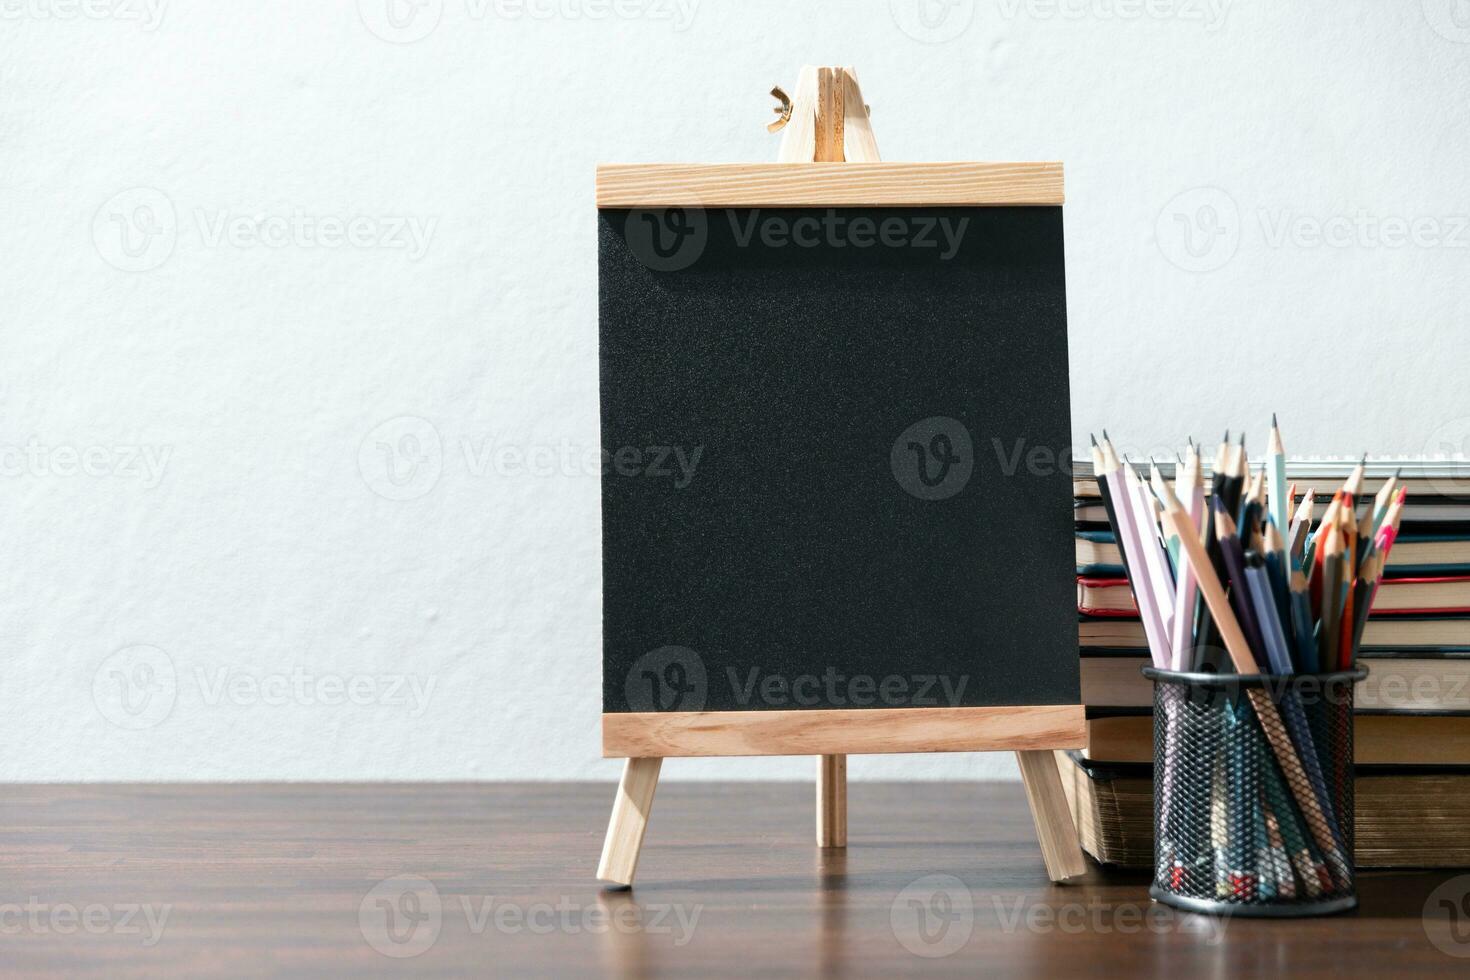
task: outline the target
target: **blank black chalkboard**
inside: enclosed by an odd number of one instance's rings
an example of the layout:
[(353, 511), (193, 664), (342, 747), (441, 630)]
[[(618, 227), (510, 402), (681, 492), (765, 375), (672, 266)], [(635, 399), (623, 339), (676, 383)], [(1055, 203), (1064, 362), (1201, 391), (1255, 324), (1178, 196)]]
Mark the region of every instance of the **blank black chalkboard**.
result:
[(1078, 704), (1067, 337), (1061, 207), (993, 207), (600, 209), (599, 219), (604, 711), (714, 711)]

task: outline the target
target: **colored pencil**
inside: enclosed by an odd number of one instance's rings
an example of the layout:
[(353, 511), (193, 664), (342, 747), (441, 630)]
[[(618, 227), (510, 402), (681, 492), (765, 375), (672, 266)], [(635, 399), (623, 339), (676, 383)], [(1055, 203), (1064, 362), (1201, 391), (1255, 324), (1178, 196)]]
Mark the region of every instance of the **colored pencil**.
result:
[(1350, 501), (1341, 511), (1342, 541), (1344, 549), (1342, 589), (1344, 593), (1343, 607), (1340, 616), (1340, 622), (1347, 625), (1339, 629), (1338, 644), (1333, 651), (1339, 667), (1344, 667), (1351, 656), (1351, 625), (1354, 621), (1354, 592), (1353, 583), (1356, 577), (1360, 558), (1358, 525), (1354, 504)]
[(1106, 478), (1111, 490), (1118, 519), (1118, 537), (1137, 605), (1144, 625), (1152, 658), (1156, 667), (1167, 670), (1169, 661), (1166, 651), (1169, 635), (1156, 603), (1157, 590), (1153, 578), (1153, 570), (1145, 555), (1145, 535), (1154, 536), (1151, 528), (1139, 528), (1137, 521), (1137, 499), (1127, 480), (1123, 464), (1112, 450), (1111, 444), (1105, 435), (1101, 449), (1107, 469)]
[(1159, 619), (1162, 642), (1168, 642), (1174, 606), (1174, 584), (1173, 573), (1160, 538), (1160, 527), (1157, 515), (1157, 508), (1147, 487), (1138, 475), (1131, 461), (1125, 460), (1123, 464), (1124, 482), (1128, 487), (1134, 503), (1135, 525), (1149, 580), (1153, 587), (1155, 609)]
[(1250, 597), (1266, 649), (1267, 657), (1273, 673), (1287, 675), (1294, 671), (1285, 630), (1280, 620), (1264, 558), (1256, 552), (1248, 552), (1245, 557), (1245, 574), (1249, 583)]
[(1290, 862), (1300, 876), (1307, 894), (1314, 896), (1320, 892), (1318, 870), (1310, 849), (1300, 830), (1299, 823), (1277, 769), (1273, 766), (1264, 766), (1264, 784), (1266, 799), (1272, 814), (1275, 818)]
[(1319, 638), (1319, 662), (1325, 670), (1335, 669), (1338, 662), (1338, 633), (1342, 608), (1341, 600), (1343, 567), (1342, 537), (1338, 524), (1334, 523), (1326, 532), (1323, 551), (1319, 614), (1320, 625)]
[(1221, 752), (1222, 758), (1215, 760), (1211, 768), (1210, 819), (1215, 895), (1217, 899), (1228, 899), (1231, 895), (1231, 870), (1229, 818), (1227, 806), (1229, 761)]
[[(1172, 669), (1178, 671), (1187, 669), (1188, 657), (1191, 652), (1198, 600), (1197, 584), (1192, 569), (1176, 552), (1175, 565), (1176, 583), (1170, 647)], [(1180, 480), (1176, 485), (1176, 493), (1185, 504), (1185, 510), (1189, 517), (1189, 525), (1183, 531), (1197, 535), (1204, 509), (1202, 477), (1198, 452), (1191, 441)], [(1171, 540), (1178, 549), (1183, 550), (1176, 535), (1171, 535)], [(1162, 478), (1151, 472), (1151, 483)]]
[(1270, 514), (1279, 528), (1287, 528), (1291, 509), (1293, 505), (1292, 492), (1289, 488), (1286, 479), (1285, 451), (1276, 415), (1273, 412), (1271, 428), (1268, 440), (1267, 462), (1270, 473)]
[[(1225, 667), (1222, 655), (1222, 640), (1207, 603), (1200, 602), (1193, 661), (1190, 665), (1190, 670), (1216, 673)], [(1228, 485), (1233, 478), (1230, 474), (1234, 462), (1238, 461), (1227, 430), (1217, 448), (1212, 470), (1210, 499), (1225, 499)], [(1213, 507), (1203, 507), (1204, 521), (1202, 536), (1204, 547), (1217, 576), (1223, 577), (1225, 573), (1214, 529), (1215, 511)]]
[(1312, 555), (1310, 562), (1304, 562), (1306, 572), (1311, 588), (1313, 612), (1317, 617), (1321, 619), (1323, 578), (1322, 573), (1325, 562), (1325, 550), (1328, 529), (1336, 527), (1345, 491), (1339, 490), (1333, 497), (1327, 508), (1323, 518), (1310, 542), (1308, 549)]
[[(1273, 685), (1294, 676), (1351, 668), (1404, 513), (1406, 493), (1395, 473), (1369, 502), (1363, 495), (1367, 457), (1360, 460), (1313, 527), (1317, 492), (1308, 488), (1299, 502), (1289, 482), (1280, 424), (1273, 413), (1265, 459), (1251, 467), (1244, 435), (1225, 435), (1217, 450), (1207, 495), (1198, 447), (1191, 438), (1170, 481), (1151, 457), (1145, 474), (1116, 452), (1107, 434), (1093, 448), (1094, 465), (1156, 667), (1273, 677), (1243, 685), (1214, 712), (1203, 688), (1162, 709), (1157, 880), (1207, 888), (1226, 901), (1270, 901), (1318, 897), (1351, 886), (1351, 860), (1335, 806), (1352, 762), (1342, 752), (1319, 758), (1301, 688), (1293, 682), (1278, 690)], [(1222, 750), (1213, 760), (1188, 760), (1183, 749), (1216, 738)], [(1208, 843), (1190, 830), (1190, 813), (1209, 812)], [(1186, 729), (1196, 722), (1212, 726), (1186, 737)], [(1262, 762), (1261, 751), (1268, 751), (1275, 765)]]
[(1365, 568), (1360, 571), (1358, 580), (1354, 587), (1356, 601), (1355, 614), (1351, 619), (1350, 650), (1355, 650), (1359, 647), (1373, 599), (1376, 595), (1383, 568), (1384, 556), (1382, 552), (1375, 550), (1365, 563)]
[(1355, 497), (1361, 494), (1362, 486), (1366, 472), (1367, 455), (1365, 454), (1350, 474), (1343, 487), (1344, 492), (1350, 494)]
[[(1346, 888), (1351, 880), (1351, 869), (1338, 833), (1329, 795), (1323, 792), (1310, 777), (1275, 704), (1264, 690), (1252, 686), (1247, 692), (1268, 743), (1306, 820), (1309, 829), (1326, 859), (1334, 881)], [(1219, 629), (1227, 651), (1238, 673), (1249, 675), (1260, 673), (1257, 664), (1221, 584), (1199, 543), (1181, 532), (1180, 537), (1184, 560), (1194, 566), (1200, 589)], [(1188, 515), (1162, 479), (1155, 490), (1164, 506), (1164, 520), (1176, 528), (1187, 527)], [(1315, 768), (1315, 752), (1309, 752), (1310, 760), (1307, 764)]]
[(1310, 595), (1304, 571), (1298, 570), (1292, 573), (1290, 584), (1290, 607), (1295, 649), (1295, 661), (1298, 671), (1304, 673), (1318, 673), (1320, 662), (1314, 624), (1312, 617)]
[(1308, 489), (1305, 494), (1292, 519), (1287, 535), (1287, 543), (1292, 571), (1301, 568), (1302, 557), (1307, 537), (1311, 529), (1311, 519), (1315, 502), (1315, 490)]
[(1229, 577), (1230, 597), (1239, 621), (1254, 655), (1259, 658), (1264, 658), (1264, 644), (1260, 627), (1251, 604), (1250, 589), (1245, 576), (1244, 553), (1233, 521), (1225, 511), (1223, 503), (1216, 501), (1216, 533)]
[(1289, 580), (1289, 559), (1285, 551), (1282, 537), (1272, 516), (1267, 521), (1263, 536), (1263, 548), (1257, 548), (1263, 556), (1270, 583), (1272, 597), (1276, 605), (1278, 617), (1289, 637), (1291, 628)]
[(1395, 490), (1402, 471), (1401, 469), (1387, 479), (1375, 497), (1370, 520), (1366, 522), (1370, 528), (1369, 537), (1376, 535), (1377, 531), (1382, 527), (1389, 508), (1395, 497)]

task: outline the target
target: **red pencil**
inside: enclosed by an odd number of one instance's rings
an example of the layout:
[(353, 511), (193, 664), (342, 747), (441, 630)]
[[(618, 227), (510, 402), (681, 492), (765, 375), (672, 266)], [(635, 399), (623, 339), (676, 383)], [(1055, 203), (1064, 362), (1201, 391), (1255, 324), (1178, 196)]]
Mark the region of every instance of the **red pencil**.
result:
[(1339, 490), (1334, 495), (1320, 523), (1313, 543), (1314, 551), (1310, 562), (1306, 561), (1306, 555), (1303, 562), (1310, 579), (1310, 595), (1314, 619), (1320, 622), (1324, 617), (1322, 590), (1327, 532), (1334, 526), (1343, 500), (1343, 491)]

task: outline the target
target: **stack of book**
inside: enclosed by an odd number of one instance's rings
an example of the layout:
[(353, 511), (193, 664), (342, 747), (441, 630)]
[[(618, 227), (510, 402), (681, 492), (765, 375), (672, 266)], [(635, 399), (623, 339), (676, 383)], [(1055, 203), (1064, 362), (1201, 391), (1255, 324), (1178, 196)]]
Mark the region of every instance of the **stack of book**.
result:
[[(1381, 460), (1369, 463), (1363, 493), (1370, 498), (1395, 471), (1408, 494), (1403, 522), (1363, 636), (1361, 658), (1370, 675), (1356, 690), (1357, 860), (1363, 867), (1470, 866), (1470, 835), (1464, 834), (1461, 816), (1470, 804), (1470, 465)], [(1089, 744), (1083, 752), (1059, 754), (1058, 760), (1085, 847), (1104, 863), (1146, 867), (1151, 865), (1152, 685), (1140, 672), (1149, 662), (1147, 642), (1089, 462), (1077, 462), (1074, 471), (1077, 588), (1083, 700), (1087, 707)], [(1318, 519), (1355, 462), (1292, 462), (1287, 471), (1300, 493), (1315, 489)]]

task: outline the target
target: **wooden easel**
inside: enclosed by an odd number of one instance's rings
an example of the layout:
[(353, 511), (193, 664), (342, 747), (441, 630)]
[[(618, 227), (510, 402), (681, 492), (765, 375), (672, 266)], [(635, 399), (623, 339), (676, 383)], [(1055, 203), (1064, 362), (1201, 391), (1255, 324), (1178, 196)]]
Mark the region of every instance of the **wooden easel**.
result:
[[(632, 884), (663, 760), (667, 756), (818, 754), (816, 797), (816, 842), (822, 848), (844, 848), (847, 843), (846, 753), (1015, 750), (1048, 876), (1058, 882), (1083, 874), (1087, 870), (1052, 750), (1083, 746), (1086, 737), (1081, 705), (1013, 708), (885, 709), (875, 711), (829, 710), (686, 713), (682, 716), (604, 715), (604, 756), (626, 757), (597, 872), (598, 879), (618, 887)], [(777, 160), (779, 164), (881, 162), (868, 111), (853, 68), (804, 66), (789, 101), (778, 87), (771, 93), (783, 102), (771, 131), (785, 128)]]

